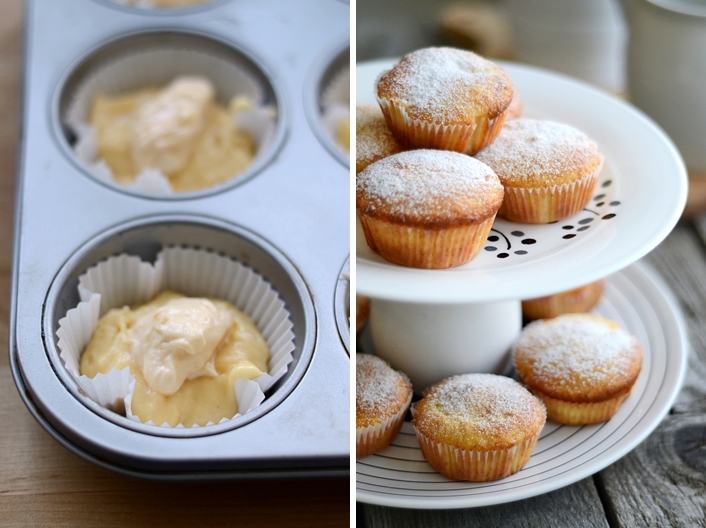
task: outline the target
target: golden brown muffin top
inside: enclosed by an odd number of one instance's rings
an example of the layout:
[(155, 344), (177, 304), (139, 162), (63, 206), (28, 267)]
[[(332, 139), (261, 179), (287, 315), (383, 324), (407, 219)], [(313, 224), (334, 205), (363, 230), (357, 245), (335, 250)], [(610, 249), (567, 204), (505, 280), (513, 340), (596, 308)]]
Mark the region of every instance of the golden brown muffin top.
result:
[(368, 318), (370, 310), (370, 298), (356, 293), (356, 330), (357, 334), (361, 333)]
[(482, 221), (496, 214), (502, 202), (504, 190), (498, 178), (488, 166), (469, 156), (451, 151), (427, 150), (422, 149), (403, 152), (375, 162), (356, 176), (356, 209), (367, 215), (395, 223), (432, 228), (440, 228)]
[(424, 394), (424, 398), (413, 405), (413, 426), (430, 440), (452, 445), (458, 449), (477, 450), (506, 449), (532, 437), (540, 431), (546, 420), (545, 408), (542, 402), (512, 378), (492, 374), (466, 374), (445, 379), (429, 388)]
[(511, 102), (513, 91), (511, 79), (500, 66), (471, 52), (447, 47), (421, 49), (404, 56), (392, 69), (382, 74), (376, 82), (376, 95), (379, 100), (395, 101), (405, 107), (409, 118), (433, 123), (449, 125), (466, 124), (475, 121), (476, 117), (485, 116), (492, 119), (503, 113)]
[(393, 369), (383, 360), (376, 356), (356, 353), (356, 428), (366, 427), (378, 424), (385, 419), (393, 416), (410, 403), (412, 392), (412, 385), (406, 375)]
[(616, 396), (630, 389), (634, 383), (641, 369), (642, 355), (638, 341), (635, 337), (619, 327), (617, 323), (593, 314), (584, 313), (580, 314), (567, 314), (551, 319), (532, 322), (523, 329), (514, 347), (515, 366), (521, 381), (531, 389), (536, 390), (556, 399), (574, 403), (584, 403), (599, 402)]
[(494, 142), (474, 157), (490, 166), (496, 173), (505, 187), (544, 187), (574, 182), (598, 170), (602, 165), (603, 159), (594, 143), (582, 132), (571, 126), (551, 121), (520, 118), (507, 122)]
[(385, 157), (401, 152), (403, 149), (391, 132), (379, 107), (374, 105), (358, 105), (356, 109), (356, 173), (360, 172), (369, 165)]

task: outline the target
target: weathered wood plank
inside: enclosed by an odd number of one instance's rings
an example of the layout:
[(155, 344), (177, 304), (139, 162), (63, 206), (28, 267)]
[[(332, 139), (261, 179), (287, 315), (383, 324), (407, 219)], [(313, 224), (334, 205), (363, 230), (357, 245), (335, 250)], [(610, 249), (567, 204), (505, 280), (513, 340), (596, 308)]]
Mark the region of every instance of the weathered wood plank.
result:
[(568, 528), (609, 526), (596, 488), (590, 477), (565, 488), (540, 496), (511, 503), (480, 508), (445, 510), (421, 510), (401, 509), (369, 505), (363, 505), (365, 528), (440, 528), (469, 527), (507, 528), (535, 526)]
[[(52, 526), (96, 526), (115, 527), (136, 526), (255, 526), (288, 527), (333, 526), (348, 527), (350, 516), (349, 481), (348, 477), (311, 479), (285, 479), (200, 482), (164, 482), (141, 480), (114, 473), (96, 466), (72, 454), (48, 435), (29, 413), (22, 402), (11, 378), (9, 365), (0, 363), (0, 482), (0, 527)], [(7, 355), (7, 345), (0, 342), (0, 355)]]
[(700, 413), (669, 415), (658, 429), (631, 453), (603, 471), (597, 478), (612, 526), (628, 527), (639, 526), (655, 526), (685, 527), (706, 526), (706, 415)]
[(704, 492), (706, 477), (702, 451), (706, 434), (706, 281), (706, 253), (703, 240), (693, 224), (682, 223), (645, 259), (661, 274), (678, 300), (688, 328), (691, 350), (685, 384), (671, 413), (648, 438), (632, 452), (596, 476), (596, 480), (611, 526), (706, 526), (706, 496)]
[(668, 285), (679, 302), (688, 330), (691, 349), (688, 368), (684, 386), (672, 412), (706, 412), (706, 346), (706, 253), (702, 240), (691, 224), (680, 224), (660, 245), (647, 256), (647, 261), (657, 270)]

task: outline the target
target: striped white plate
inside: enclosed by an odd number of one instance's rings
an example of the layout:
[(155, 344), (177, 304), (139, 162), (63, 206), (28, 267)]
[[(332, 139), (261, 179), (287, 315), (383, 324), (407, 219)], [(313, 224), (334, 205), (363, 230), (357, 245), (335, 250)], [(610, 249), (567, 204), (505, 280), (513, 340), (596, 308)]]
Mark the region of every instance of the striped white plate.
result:
[(685, 326), (677, 304), (668, 287), (656, 273), (644, 263), (639, 262), (608, 277), (605, 293), (594, 311), (619, 323), (638, 338), (643, 350), (643, 368), (630, 396), (612, 419), (602, 424), (578, 427), (547, 423), (530, 460), (520, 472), (505, 479), (486, 483), (471, 483), (450, 480), (433, 470), (423, 458), (410, 423), (406, 422), (401, 432), (389, 448), (356, 462), (357, 500), (367, 503), (398, 507), (439, 509), (483, 506), (513, 501), (539, 495), (571, 484), (601, 470), (632, 450), (654, 430), (671, 407), (681, 387), (687, 363), (688, 347)]

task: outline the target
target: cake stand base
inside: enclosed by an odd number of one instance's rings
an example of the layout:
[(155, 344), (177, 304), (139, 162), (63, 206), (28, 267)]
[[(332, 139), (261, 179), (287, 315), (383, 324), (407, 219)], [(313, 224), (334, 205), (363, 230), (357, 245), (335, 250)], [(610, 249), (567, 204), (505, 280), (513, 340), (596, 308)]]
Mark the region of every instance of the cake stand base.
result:
[(372, 299), (369, 323), (372, 342), (376, 354), (390, 363), (392, 367), (407, 374), (412, 382), (415, 393), (419, 394), (433, 383), (450, 376), (474, 372), (494, 373), (501, 374), (507, 369), (510, 356), (510, 349), (519, 334), (522, 324), (521, 304), (519, 300), (462, 304), (429, 304), (409, 303)]

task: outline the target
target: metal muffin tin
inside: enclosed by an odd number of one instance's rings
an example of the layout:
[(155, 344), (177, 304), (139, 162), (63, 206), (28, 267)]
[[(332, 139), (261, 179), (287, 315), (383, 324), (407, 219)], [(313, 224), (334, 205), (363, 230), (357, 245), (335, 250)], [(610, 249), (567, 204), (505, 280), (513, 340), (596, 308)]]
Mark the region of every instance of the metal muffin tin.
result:
[[(335, 71), (348, 65), (349, 5), (338, 0), (220, 0), (189, 9), (158, 11), (128, 8), (102, 0), (32, 0), (27, 3), (23, 127), (16, 206), (10, 342), (11, 363), (18, 389), (32, 415), (63, 445), (92, 462), (124, 473), (151, 478), (178, 479), (347, 474), (349, 470), (350, 366), (346, 320), (350, 234), (348, 162), (319, 123), (318, 97)], [(199, 247), (235, 258), (266, 278), (279, 293), (290, 313), (295, 337), (294, 359), (284, 377), (268, 392), (265, 401), (254, 411), (222, 424), (190, 429), (169, 429), (129, 422), (83, 397), (58, 357), (56, 331), (59, 319), (78, 302), (75, 282), (87, 268), (114, 254), (129, 253), (150, 261), (161, 248), (172, 245)], [(171, 39), (217, 51), (244, 63), (262, 85), (268, 103), (277, 108), (277, 123), (267, 151), (240, 177), (216, 188), (162, 198), (142, 194), (94, 178), (74, 157), (61, 116), (69, 93), (85, 71), (121, 50)]]

